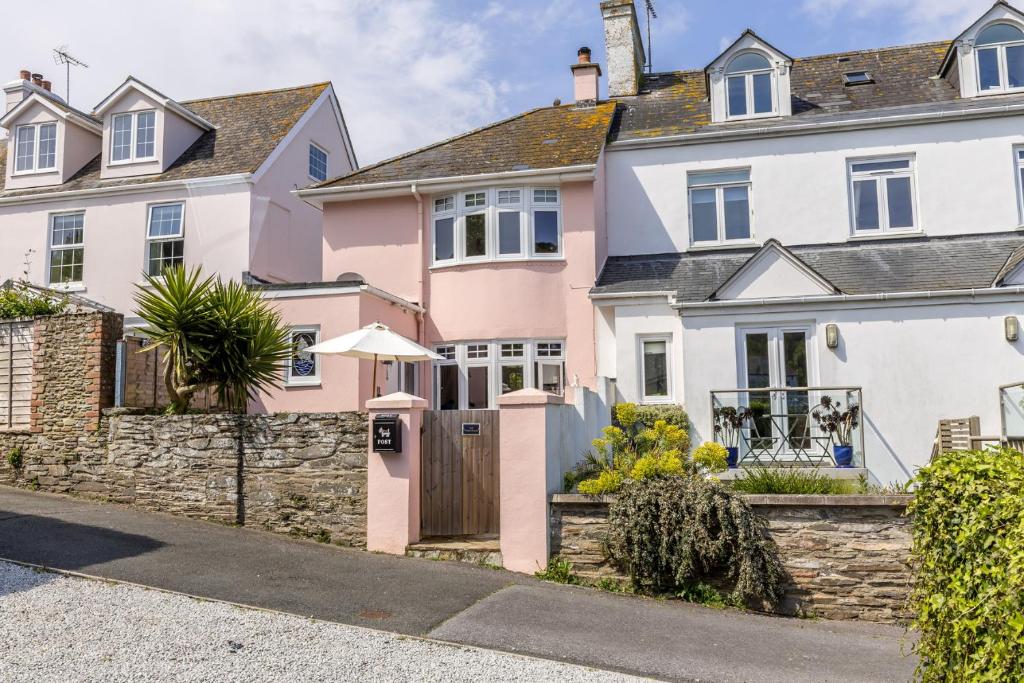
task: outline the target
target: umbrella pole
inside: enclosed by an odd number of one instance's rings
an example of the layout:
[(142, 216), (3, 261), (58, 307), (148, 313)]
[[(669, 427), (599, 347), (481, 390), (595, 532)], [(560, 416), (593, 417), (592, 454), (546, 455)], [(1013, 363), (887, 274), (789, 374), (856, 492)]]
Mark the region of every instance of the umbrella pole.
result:
[(377, 396), (376, 376), (377, 370), (377, 354), (374, 354), (373, 364), (372, 379), (371, 394), (371, 398), (376, 398)]

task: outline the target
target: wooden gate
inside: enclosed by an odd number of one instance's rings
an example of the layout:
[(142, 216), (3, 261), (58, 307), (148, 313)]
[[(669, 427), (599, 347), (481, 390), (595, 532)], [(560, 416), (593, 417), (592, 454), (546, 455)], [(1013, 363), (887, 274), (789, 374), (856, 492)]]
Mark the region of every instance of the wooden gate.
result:
[(498, 534), (499, 529), (499, 412), (486, 410), (424, 411), (421, 457), (421, 536), (486, 535)]

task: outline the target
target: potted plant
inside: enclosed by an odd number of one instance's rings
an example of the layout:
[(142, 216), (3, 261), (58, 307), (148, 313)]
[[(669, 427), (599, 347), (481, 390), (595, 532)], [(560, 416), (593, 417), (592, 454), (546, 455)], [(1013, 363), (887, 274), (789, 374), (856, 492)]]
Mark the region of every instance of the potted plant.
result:
[(836, 466), (842, 468), (852, 467), (853, 457), (852, 436), (853, 430), (859, 426), (859, 405), (850, 405), (844, 410), (839, 402), (834, 400), (826, 394), (810, 413), (820, 429), (828, 435), (833, 444), (833, 450)]
[(714, 433), (727, 449), (727, 464), (730, 469), (738, 467), (739, 452), (738, 445), (741, 431), (745, 424), (751, 417), (751, 412), (749, 408), (738, 408), (730, 406), (715, 407), (713, 411)]

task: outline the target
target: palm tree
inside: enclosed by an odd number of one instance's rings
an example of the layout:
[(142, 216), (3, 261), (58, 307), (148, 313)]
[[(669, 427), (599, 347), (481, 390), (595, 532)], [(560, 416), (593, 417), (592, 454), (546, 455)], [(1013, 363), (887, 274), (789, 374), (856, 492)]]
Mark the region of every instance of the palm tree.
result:
[(142, 351), (149, 351), (162, 346), (165, 350), (164, 383), (170, 399), (169, 413), (180, 414), (187, 412), (193, 395), (207, 388), (215, 388), (220, 406), (236, 412), (244, 412), (247, 400), (254, 397), (261, 391), (278, 384), (284, 364), (293, 353), (289, 331), (282, 323), (279, 314), (271, 309), (256, 291), (234, 281), (226, 283), (212, 277), (203, 278), (200, 267), (187, 271), (179, 265), (165, 269), (160, 277), (146, 276), (147, 284), (139, 286), (135, 296), (138, 314), (146, 324), (140, 331), (151, 341)]

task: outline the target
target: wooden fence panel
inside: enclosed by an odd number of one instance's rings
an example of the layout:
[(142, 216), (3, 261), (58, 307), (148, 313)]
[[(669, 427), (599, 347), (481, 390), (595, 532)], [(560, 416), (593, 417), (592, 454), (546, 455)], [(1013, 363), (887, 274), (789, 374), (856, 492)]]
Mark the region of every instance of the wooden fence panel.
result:
[[(423, 536), (491, 535), (499, 532), (498, 456), (499, 452), (498, 411), (468, 410), (464, 411), (425, 411), (421, 445), (421, 532)], [(463, 435), (463, 424), (479, 424), (479, 435)]]
[(0, 323), (0, 429), (26, 429), (30, 426), (33, 377), (32, 338), (34, 327), (32, 321), (9, 321)]

